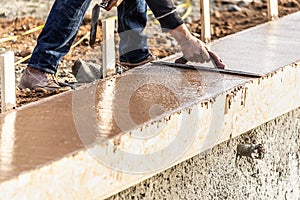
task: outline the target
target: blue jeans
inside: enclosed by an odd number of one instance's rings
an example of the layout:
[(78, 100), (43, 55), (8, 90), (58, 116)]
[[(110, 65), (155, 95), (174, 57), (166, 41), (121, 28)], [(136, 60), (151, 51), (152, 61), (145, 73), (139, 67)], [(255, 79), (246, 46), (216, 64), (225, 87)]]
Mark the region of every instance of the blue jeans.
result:
[(124, 0), (118, 7), (118, 33), (120, 38), (119, 49), (120, 57), (120, 61), (125, 62), (136, 63), (142, 61), (150, 55), (147, 43), (147, 36), (142, 33), (146, 25), (147, 21), (147, 14), (146, 16), (147, 9), (147, 5), (145, 0)]
[[(92, 0), (56, 0), (53, 5), (45, 25), (41, 33), (38, 38), (36, 46), (29, 61), (28, 66), (53, 74), (57, 72), (58, 64), (62, 57), (68, 53), (78, 31), (87, 10)], [(118, 23), (119, 27), (118, 30), (120, 37), (120, 60), (128, 62), (139, 62), (149, 55), (147, 44), (147, 38), (142, 32), (146, 24), (146, 4), (144, 0), (124, 0), (118, 9)]]

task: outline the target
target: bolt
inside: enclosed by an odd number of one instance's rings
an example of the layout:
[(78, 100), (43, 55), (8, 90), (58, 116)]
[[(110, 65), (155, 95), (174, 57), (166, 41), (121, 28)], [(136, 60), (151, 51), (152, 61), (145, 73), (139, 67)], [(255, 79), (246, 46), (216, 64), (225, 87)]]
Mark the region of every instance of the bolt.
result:
[(249, 157), (253, 159), (261, 159), (263, 158), (265, 153), (265, 149), (263, 145), (261, 144), (238, 144), (237, 147), (237, 157), (241, 157), (244, 156)]

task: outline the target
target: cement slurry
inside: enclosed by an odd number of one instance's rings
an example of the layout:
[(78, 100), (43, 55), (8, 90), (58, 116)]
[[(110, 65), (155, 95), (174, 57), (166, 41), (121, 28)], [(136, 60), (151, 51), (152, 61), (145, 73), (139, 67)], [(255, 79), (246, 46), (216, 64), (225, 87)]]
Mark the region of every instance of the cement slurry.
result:
[[(213, 100), (217, 95), (226, 93), (230, 89), (237, 88), (246, 83), (253, 83), (254, 88), (263, 84), (266, 88), (275, 89), (266, 83), (271, 80), (274, 85), (285, 83), (290, 87), (297, 88), (298, 75), (291, 72), (298, 72), (298, 65), (291, 66), (277, 76), (280, 77), (286, 75), (296, 80), (281, 80), (275, 84), (276, 77), (272, 79), (272, 73), (282, 67), (299, 60), (300, 39), (296, 37), (300, 27), (299, 22), (300, 12), (272, 22), (268, 23), (223, 39), (212, 44), (212, 49), (217, 51), (230, 68), (244, 69), (248, 71), (268, 73), (270, 80), (262, 78), (253, 80), (249, 78), (236, 76), (164, 67), (155, 65), (139, 67), (123, 75), (99, 81), (73, 92), (68, 92), (46, 100), (0, 115), (0, 125), (1, 129), (0, 148), (0, 183), (7, 181), (41, 167), (49, 165), (68, 155), (76, 155), (77, 152), (94, 143), (119, 136), (133, 129), (140, 130), (156, 122), (158, 123), (162, 118), (173, 115), (198, 103), (210, 101), (213, 105)], [(245, 100), (248, 95), (245, 91), (242, 95)], [(238, 100), (235, 105), (244, 105)], [(242, 123), (243, 121), (233, 122), (232, 124)], [(264, 109), (272, 109), (265, 105)], [(289, 91), (284, 95), (289, 96)], [(220, 101), (223, 107), (225, 103)], [(292, 106), (297, 105), (293, 101)], [(117, 146), (119, 141), (115, 140)], [(252, 96), (252, 100), (256, 98)]]

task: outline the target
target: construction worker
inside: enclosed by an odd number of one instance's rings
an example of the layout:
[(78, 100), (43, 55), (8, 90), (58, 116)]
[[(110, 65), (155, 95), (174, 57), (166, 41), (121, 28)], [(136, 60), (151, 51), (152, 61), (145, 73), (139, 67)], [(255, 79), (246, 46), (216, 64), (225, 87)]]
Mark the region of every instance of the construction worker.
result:
[[(142, 33), (146, 25), (147, 20), (146, 16), (147, 4), (156, 17), (160, 24), (163, 32), (169, 32), (178, 42), (181, 47), (184, 57), (190, 61), (203, 63), (210, 61), (210, 56), (204, 43), (191, 34), (176, 11), (173, 0), (124, 0), (118, 7), (118, 31), (120, 38), (119, 48), (120, 54), (120, 63), (131, 68), (147, 63), (154, 60), (154, 58), (149, 51), (147, 43), (147, 37)], [(57, 72), (58, 65), (61, 58), (68, 53), (86, 12), (92, 0), (56, 0), (53, 5), (44, 27), (38, 38), (37, 43), (27, 67), (23, 72), (19, 86), (20, 88), (39, 89), (50, 91), (61, 88), (53, 75)]]

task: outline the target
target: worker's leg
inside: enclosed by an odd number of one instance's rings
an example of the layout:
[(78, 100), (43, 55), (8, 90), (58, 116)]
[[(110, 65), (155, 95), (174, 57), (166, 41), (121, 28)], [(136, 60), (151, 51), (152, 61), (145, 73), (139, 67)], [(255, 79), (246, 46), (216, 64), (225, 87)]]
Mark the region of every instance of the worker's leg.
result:
[(146, 59), (150, 56), (147, 43), (147, 37), (142, 33), (146, 25), (147, 21), (146, 10), (147, 12), (147, 5), (145, 0), (124, 0), (118, 7), (118, 31), (120, 39), (119, 48), (120, 58), (120, 62), (137, 63)]
[(92, 0), (56, 0), (51, 10), (47, 20), (44, 28), (39, 36), (36, 46), (34, 50), (31, 58), (28, 65), (29, 66), (42, 71), (53, 74), (56, 73), (58, 64), (60, 60), (65, 54), (69, 52), (70, 48), (80, 26), (84, 17), (86, 11), (91, 1)]

